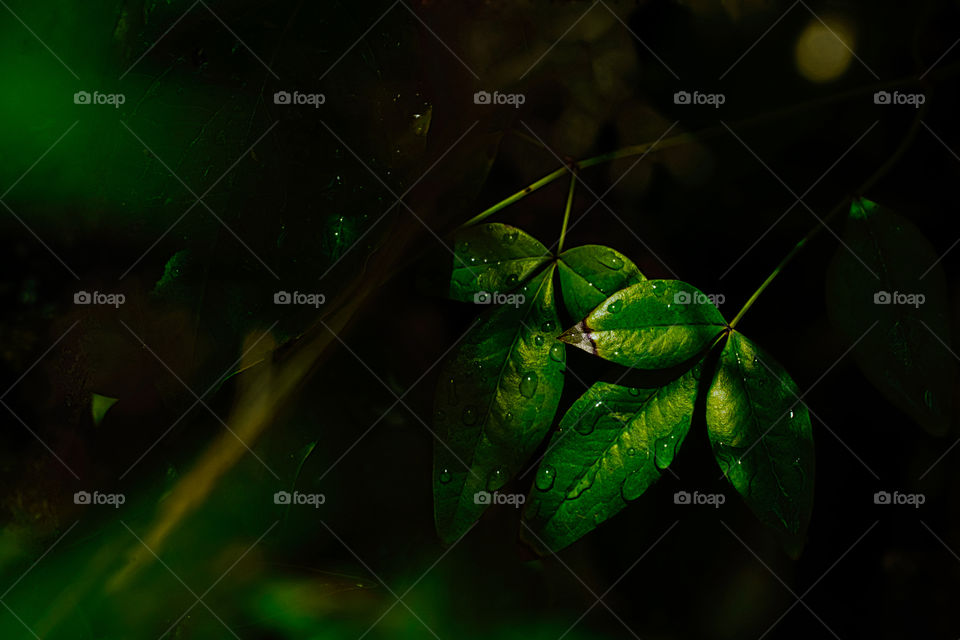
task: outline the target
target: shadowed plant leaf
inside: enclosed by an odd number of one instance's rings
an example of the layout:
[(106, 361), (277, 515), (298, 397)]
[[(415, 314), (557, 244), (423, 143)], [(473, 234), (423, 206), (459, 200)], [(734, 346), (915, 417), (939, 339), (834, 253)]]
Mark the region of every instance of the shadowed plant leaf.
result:
[(455, 238), (455, 252), (449, 294), (452, 299), (467, 302), (474, 302), (474, 295), (483, 292), (508, 292), (525, 283), (539, 269), (552, 260), (548, 249), (532, 236), (514, 227), (499, 222), (468, 227), (457, 232)]
[(788, 551), (794, 555), (799, 553), (812, 508), (814, 480), (814, 455), (810, 418), (805, 405), (799, 401), (796, 386), (785, 370), (768, 355), (741, 334), (733, 330), (729, 335), (708, 393), (706, 405), (706, 423), (714, 454), (726, 477), (760, 519), (781, 533)]
[(689, 360), (706, 349), (725, 328), (726, 323), (718, 310), (705, 295), (691, 285), (678, 280), (648, 280), (628, 287), (612, 295), (604, 301), (581, 322), (560, 336), (561, 340), (607, 360), (626, 366), (649, 370), (668, 368)]
[(906, 218), (869, 200), (861, 199), (853, 202), (843, 240), (850, 249), (840, 246), (830, 268), (827, 281), (827, 303), (831, 321), (848, 344), (856, 344), (854, 355), (865, 376), (894, 404), (930, 433), (941, 435), (949, 429), (952, 412), (952, 400), (957, 380), (957, 367), (949, 347), (951, 342), (946, 281), (935, 250), (917, 228)]
[(493, 492), (504, 486), (544, 438), (556, 412), (563, 384), (564, 348), (555, 339), (559, 331), (552, 279), (554, 268), (550, 267), (519, 290), (525, 297), (523, 304), (498, 306), (485, 313), (480, 325), (471, 331), (444, 364), (436, 394), (434, 419), (439, 439), (435, 445), (434, 472), (435, 516), (438, 532), (445, 541), (452, 542), (468, 530), (488, 506), (475, 498), (478, 492)]
[(585, 317), (610, 295), (623, 288), (645, 280), (634, 263), (622, 254), (608, 247), (597, 245), (585, 245), (570, 249), (560, 254), (558, 260), (559, 274), (564, 305), (572, 318), (580, 319)]
[(573, 404), (562, 420), (538, 469), (524, 515), (535, 535), (531, 541), (537, 547), (548, 546), (550, 551), (556, 551), (572, 543), (626, 507), (628, 502), (639, 498), (671, 463), (689, 429), (696, 399), (700, 368), (699, 364), (679, 378), (657, 388), (631, 388), (604, 382), (597, 382)]

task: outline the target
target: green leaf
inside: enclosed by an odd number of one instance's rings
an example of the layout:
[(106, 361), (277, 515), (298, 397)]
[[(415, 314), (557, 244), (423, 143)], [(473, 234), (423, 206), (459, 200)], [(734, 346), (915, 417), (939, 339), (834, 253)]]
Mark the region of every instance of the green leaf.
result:
[(468, 227), (457, 232), (455, 236), (455, 252), (449, 294), (452, 299), (467, 302), (474, 302), (476, 293), (509, 292), (528, 281), (535, 272), (552, 260), (551, 254), (543, 244), (528, 234), (515, 227), (499, 223), (491, 223)]
[(616, 363), (641, 369), (659, 369), (668, 368), (689, 360), (709, 347), (726, 327), (726, 323), (718, 310), (704, 294), (691, 285), (678, 280), (647, 280), (631, 286), (612, 295), (603, 302), (584, 320), (560, 336), (560, 340)]
[(812, 509), (814, 478), (814, 454), (810, 418), (805, 405), (799, 401), (796, 386), (785, 370), (768, 355), (741, 334), (734, 331), (729, 334), (707, 397), (706, 418), (708, 432), (715, 456), (726, 477), (760, 519), (782, 533), (788, 548), (794, 554), (799, 552)]
[(625, 287), (646, 280), (635, 264), (622, 254), (608, 247), (597, 245), (583, 245), (563, 252), (559, 257), (558, 262), (562, 296), (566, 309), (572, 318), (581, 319), (585, 317), (610, 295)]
[(525, 296), (524, 304), (499, 306), (485, 313), (481, 324), (472, 330), (443, 366), (435, 401), (435, 421), (438, 439), (435, 445), (434, 472), (435, 516), (438, 532), (447, 543), (456, 540), (479, 518), (488, 505), (475, 503), (475, 493), (483, 491), (492, 492), (501, 488), (517, 472), (546, 435), (557, 409), (562, 388), (565, 355), (563, 345), (555, 340), (559, 330), (552, 279), (555, 269), (551, 266), (518, 291)]
[(91, 414), (95, 426), (99, 426), (106, 414), (112, 406), (118, 402), (117, 398), (110, 397), (101, 395), (96, 393), (91, 393)]
[(865, 199), (853, 202), (844, 237), (847, 248), (840, 247), (830, 267), (827, 282), (828, 311), (833, 324), (847, 344), (855, 344), (854, 357), (868, 380), (894, 404), (930, 433), (943, 434), (949, 429), (953, 397), (957, 382), (957, 365), (950, 351), (949, 302), (945, 275), (939, 265), (936, 251), (918, 229), (903, 216)]
[(670, 465), (689, 429), (696, 399), (700, 364), (662, 387), (637, 389), (604, 382), (596, 383), (576, 401), (564, 417), (537, 472), (524, 515), (535, 535), (531, 541), (536, 546), (548, 545), (550, 551), (556, 551), (572, 543), (623, 509), (629, 501), (636, 499), (661, 476), (661, 471)]

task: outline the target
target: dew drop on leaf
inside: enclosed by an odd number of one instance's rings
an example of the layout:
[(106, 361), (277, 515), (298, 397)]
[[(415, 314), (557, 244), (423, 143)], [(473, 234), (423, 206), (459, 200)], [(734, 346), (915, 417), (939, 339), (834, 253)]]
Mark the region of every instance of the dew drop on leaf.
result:
[(628, 394), (632, 396), (637, 397), (640, 395), (640, 390), (636, 388), (629, 388), (628, 390)]
[(551, 346), (549, 354), (552, 359), (557, 362), (564, 362), (564, 346), (560, 343), (556, 343)]
[(472, 425), (476, 422), (477, 418), (476, 412), (472, 406), (468, 406), (464, 408), (462, 414), (462, 418), (463, 422), (467, 425)]
[(613, 252), (609, 252), (600, 255), (597, 259), (604, 266), (612, 270), (619, 270), (623, 268), (624, 264), (623, 260)]
[(516, 274), (513, 274), (509, 275), (506, 281), (508, 286), (515, 286), (518, 282), (518, 277)]
[(486, 490), (491, 492), (500, 489), (507, 482), (508, 478), (507, 474), (502, 467), (497, 467), (491, 471), (487, 478), (486, 486)]
[(448, 381), (447, 388), (447, 400), (450, 405), (454, 405), (458, 403), (458, 399), (457, 395), (455, 379), (451, 377)]
[(450, 482), (452, 478), (452, 476), (448, 469), (444, 469), (439, 475), (439, 479), (441, 483), (446, 484)]
[(618, 313), (622, 309), (623, 305), (622, 300), (615, 300), (606, 306), (606, 311), (610, 313)]
[(519, 390), (522, 395), (527, 398), (532, 398), (536, 391), (539, 380), (537, 373), (531, 371), (522, 375), (519, 386)]
[(556, 324), (552, 321), (546, 321), (541, 325), (541, 330), (546, 333), (550, 333), (554, 332), (556, 328)]
[(538, 470), (535, 480), (535, 485), (539, 491), (546, 491), (552, 488), (556, 478), (556, 472), (555, 468), (549, 465), (545, 465)]
[(545, 344), (545, 339), (543, 335), (538, 334), (534, 339), (536, 346), (541, 347)]
[(512, 233), (507, 233), (503, 235), (503, 242), (507, 244), (512, 244), (517, 240), (518, 236), (518, 232), (510, 232)]

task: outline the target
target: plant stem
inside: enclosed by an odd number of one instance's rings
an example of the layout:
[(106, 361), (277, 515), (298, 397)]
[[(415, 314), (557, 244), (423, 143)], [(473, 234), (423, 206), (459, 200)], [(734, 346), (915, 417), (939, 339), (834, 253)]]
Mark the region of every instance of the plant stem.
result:
[(576, 169), (572, 168), (570, 170), (571, 177), (566, 204), (564, 214), (559, 242), (558, 243), (557, 254), (562, 252), (565, 240), (570, 214), (573, 202), (573, 198), (577, 179), (577, 174)]
[[(690, 142), (719, 136), (727, 133), (727, 127), (718, 126), (661, 139), (657, 141), (633, 145), (585, 159), (557, 169), (503, 200), (481, 212), (463, 224), (462, 228), (478, 223), (519, 200), (562, 177), (567, 171), (583, 169), (603, 163), (647, 153), (654, 148), (663, 149), (681, 145)], [(733, 123), (732, 128), (743, 128), (752, 127), (772, 120), (776, 120), (810, 109), (828, 105), (883, 89), (926, 82), (913, 75), (894, 80), (850, 89), (846, 91), (755, 116)], [(960, 71), (960, 62), (942, 67), (928, 74), (926, 78), (943, 77)]]

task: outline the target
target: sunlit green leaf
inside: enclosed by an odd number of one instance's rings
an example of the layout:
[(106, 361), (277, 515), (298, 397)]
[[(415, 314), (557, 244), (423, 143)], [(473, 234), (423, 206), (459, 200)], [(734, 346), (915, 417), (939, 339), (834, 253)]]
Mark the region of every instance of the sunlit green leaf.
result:
[(94, 425), (98, 427), (111, 407), (118, 402), (118, 399), (93, 393), (91, 400), (91, 412)]
[(726, 326), (723, 317), (709, 298), (691, 285), (678, 280), (649, 280), (633, 285), (614, 294), (601, 303), (586, 319), (564, 333), (560, 339), (586, 351), (622, 365), (645, 369), (663, 369), (685, 362), (705, 350)]
[(578, 320), (585, 317), (610, 295), (623, 288), (641, 281), (645, 279), (633, 262), (622, 254), (608, 247), (597, 245), (584, 245), (567, 250), (559, 256), (558, 263), (562, 298), (565, 306), (571, 317)]
[(548, 263), (552, 258), (546, 247), (533, 237), (517, 228), (499, 222), (468, 227), (457, 232), (455, 239), (455, 252), (449, 294), (452, 299), (473, 303), (478, 293), (509, 292), (526, 282), (539, 269)]
[(782, 533), (791, 552), (797, 552), (801, 545), (812, 507), (814, 480), (814, 455), (810, 418), (805, 405), (799, 401), (796, 386), (785, 370), (767, 354), (738, 332), (730, 332), (707, 396), (706, 421), (715, 456), (726, 477), (760, 519)]
[(828, 311), (832, 322), (849, 345), (856, 343), (854, 357), (867, 378), (896, 406), (927, 430), (936, 434), (943, 434), (949, 427), (957, 378), (957, 365), (948, 347), (951, 343), (948, 296), (944, 272), (939, 265), (936, 251), (916, 227), (901, 215), (867, 200), (861, 199), (853, 203), (844, 236), (847, 247), (840, 247), (831, 265), (827, 282)]
[(573, 404), (562, 420), (537, 471), (524, 516), (536, 534), (530, 541), (536, 546), (547, 545), (552, 552), (569, 545), (624, 508), (630, 500), (640, 497), (671, 463), (689, 429), (696, 398), (700, 369), (699, 364), (679, 378), (657, 388), (631, 388), (604, 382), (597, 382)]
[(516, 292), (525, 296), (524, 304), (498, 306), (487, 312), (480, 325), (471, 331), (443, 365), (435, 401), (435, 422), (438, 438), (435, 448), (434, 488), (436, 524), (441, 537), (448, 542), (456, 539), (468, 529), (488, 506), (476, 502), (476, 492), (499, 490), (512, 477), (543, 439), (553, 420), (563, 386), (564, 348), (555, 338), (560, 333), (552, 282), (554, 268), (550, 267)]

